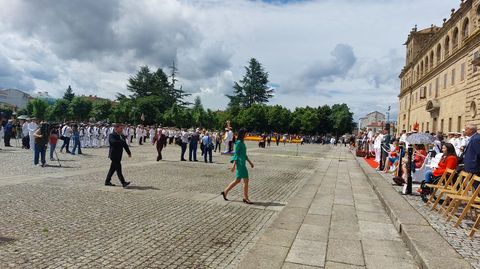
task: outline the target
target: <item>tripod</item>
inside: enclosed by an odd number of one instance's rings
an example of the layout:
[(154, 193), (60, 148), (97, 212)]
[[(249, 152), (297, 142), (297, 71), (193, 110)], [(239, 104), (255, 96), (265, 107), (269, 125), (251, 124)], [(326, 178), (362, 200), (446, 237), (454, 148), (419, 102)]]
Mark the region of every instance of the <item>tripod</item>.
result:
[(59, 165), (59, 167), (61, 167), (61, 163), (57, 153), (55, 148), (54, 152)]

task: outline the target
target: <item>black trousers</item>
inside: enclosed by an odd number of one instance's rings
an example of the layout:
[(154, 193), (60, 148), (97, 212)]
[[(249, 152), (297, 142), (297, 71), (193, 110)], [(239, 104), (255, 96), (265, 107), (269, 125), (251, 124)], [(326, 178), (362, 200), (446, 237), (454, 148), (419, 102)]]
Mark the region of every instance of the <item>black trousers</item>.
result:
[(216, 153), (217, 149), (220, 151), (221, 151), (221, 142), (220, 141), (216, 141), (215, 146), (215, 150), (214, 150)]
[(207, 154), (208, 156), (208, 160), (211, 164), (212, 162), (212, 148), (205, 147), (204, 152), (204, 162), (207, 163)]
[(106, 178), (105, 183), (111, 183), (111, 179), (114, 173), (116, 172), (119, 179), (122, 184), (126, 183), (125, 182), (125, 181), (122, 171), (121, 161), (119, 160), (112, 160), (111, 163), (111, 165)]
[(183, 141), (180, 146), (181, 146), (181, 160), (185, 160), (185, 157), (184, 157), (187, 147), (187, 143), (183, 143)]
[(5, 133), (4, 136), (4, 143), (6, 147), (10, 147), (11, 145), (10, 146), (11, 133)]
[(233, 141), (229, 141), (228, 144), (228, 152), (232, 152), (233, 150)]
[(70, 137), (65, 137), (63, 141), (63, 143), (60, 150), (61, 151), (65, 148), (66, 148), (66, 152), (70, 152), (69, 147), (70, 141)]

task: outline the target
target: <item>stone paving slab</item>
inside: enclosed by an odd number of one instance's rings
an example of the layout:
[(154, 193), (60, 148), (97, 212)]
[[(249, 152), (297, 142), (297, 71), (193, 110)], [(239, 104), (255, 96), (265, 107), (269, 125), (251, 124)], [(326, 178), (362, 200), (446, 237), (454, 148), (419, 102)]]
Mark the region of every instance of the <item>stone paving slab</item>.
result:
[[(392, 221), (397, 231), (401, 232), (401, 237), (408, 247), (418, 264), (423, 268), (472, 268), (472, 264), (476, 265), (476, 261), (469, 261), (464, 258), (447, 242), (424, 216), (427, 215), (419, 213), (419, 206), (414, 207), (409, 196), (402, 196), (399, 192), (399, 188), (395, 188), (389, 180), (375, 171), (361, 158), (356, 158), (361, 168), (364, 170), (369, 182), (372, 186)], [(367, 261), (367, 265), (380, 263), (385, 264), (393, 264), (400, 259), (405, 260), (401, 257), (387, 260), (378, 258), (373, 254)]]
[[(367, 178), (358, 164), (346, 149), (330, 147), (334, 149), (321, 161), (322, 165), (321, 172), (318, 168), (311, 178), (319, 178), (309, 187), (316, 191), (298, 192), (285, 207), (272, 221), (267, 231), (258, 243), (280, 246), (288, 248), (288, 256), (270, 257), (274, 260), (270, 264), (262, 263), (262, 265), (272, 267), (262, 267), (246, 261), (265, 259), (265, 253), (253, 251), (249, 252), (244, 258), (246, 264), (252, 267), (243, 266), (238, 268), (394, 268), (418, 268), (418, 267), (385, 211), (382, 204), (368, 184)], [(283, 265), (279, 267), (280, 261)]]

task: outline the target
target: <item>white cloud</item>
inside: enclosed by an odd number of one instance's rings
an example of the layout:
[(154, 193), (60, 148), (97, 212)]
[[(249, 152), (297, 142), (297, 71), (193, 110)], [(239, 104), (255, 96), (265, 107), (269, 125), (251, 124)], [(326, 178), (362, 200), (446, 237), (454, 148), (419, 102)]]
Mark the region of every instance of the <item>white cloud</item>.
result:
[(384, 112), (390, 104), (395, 111), (399, 87), (398, 75), (403, 64), (404, 52), (403, 44), (411, 28), (417, 23), (420, 29), (434, 23), (441, 24), (441, 18), (448, 16), (452, 7), (458, 8), (458, 1), (418, 0), (387, 0), (381, 1), (335, 0), (301, 1), (284, 5), (282, 0), (270, 4), (265, 1), (235, 0), (224, 1), (218, 0), (107, 0), (103, 1), (91, 0), (80, 1), (60, 0), (0, 0), (0, 87), (15, 87), (29, 91), (40, 89), (59, 97), (69, 84), (80, 94), (94, 94), (113, 98), (116, 92), (126, 92), (126, 81), (140, 65), (167, 68), (175, 59), (179, 69), (179, 78), (185, 90), (201, 98), (206, 108), (223, 109), (229, 101), (223, 94), (231, 92), (233, 81), (241, 79), (246, 64), (251, 57), (257, 58), (269, 73), (271, 82), (278, 89), (271, 103), (290, 107), (309, 105), (314, 106), (344, 102), (352, 108), (357, 118), (372, 110)]

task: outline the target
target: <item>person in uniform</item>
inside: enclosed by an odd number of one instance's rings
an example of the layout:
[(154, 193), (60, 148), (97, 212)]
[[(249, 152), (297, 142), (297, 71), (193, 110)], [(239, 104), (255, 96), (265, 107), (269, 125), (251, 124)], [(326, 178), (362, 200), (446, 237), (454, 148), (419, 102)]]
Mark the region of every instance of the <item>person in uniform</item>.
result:
[(111, 181), (112, 176), (116, 172), (119, 179), (121, 183), (124, 188), (128, 186), (131, 182), (125, 181), (122, 171), (121, 162), (124, 149), (130, 158), (131, 156), (131, 152), (126, 142), (125, 138), (122, 134), (123, 129), (123, 125), (119, 124), (114, 124), (114, 132), (109, 135), (109, 157), (111, 160), (111, 164), (105, 182), (105, 186), (115, 186)]

